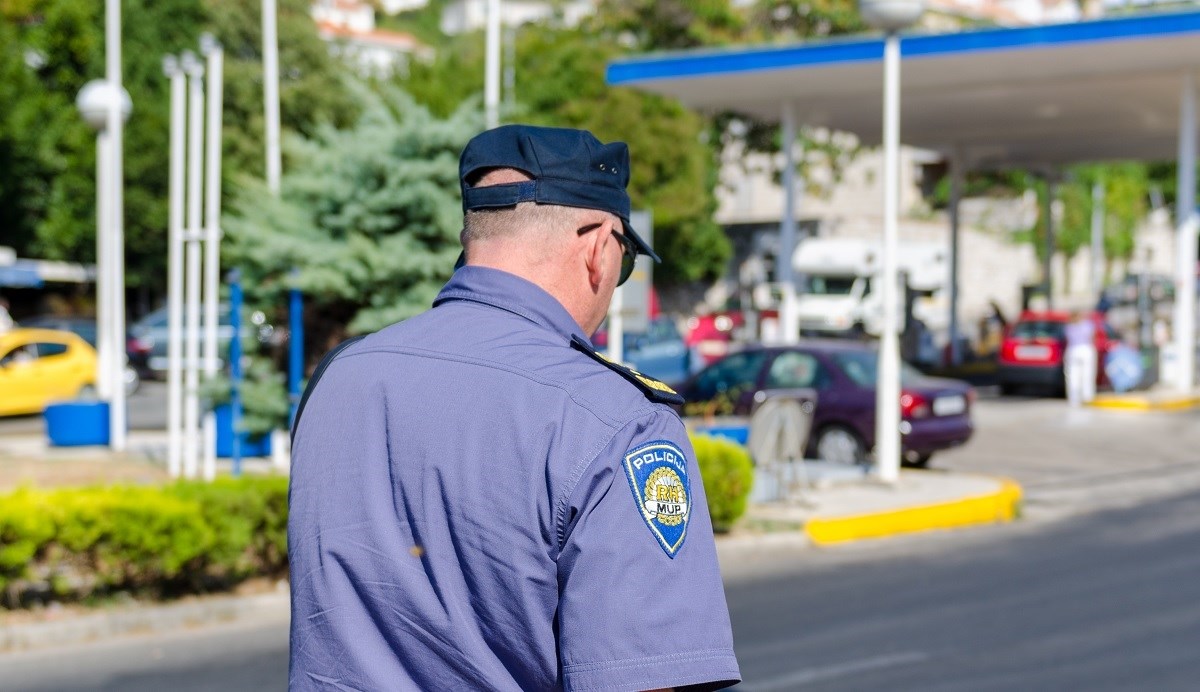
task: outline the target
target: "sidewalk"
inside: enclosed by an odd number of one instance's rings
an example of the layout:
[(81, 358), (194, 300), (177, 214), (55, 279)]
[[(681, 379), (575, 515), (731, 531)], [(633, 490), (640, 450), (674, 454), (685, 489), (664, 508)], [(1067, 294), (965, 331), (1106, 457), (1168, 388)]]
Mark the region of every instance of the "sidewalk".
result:
[[(732, 533), (717, 537), (718, 552), (724, 556), (750, 551), (768, 550), (783, 544), (823, 546), (906, 533), (1010, 521), (1016, 517), (1022, 490), (1010, 480), (937, 471), (904, 471), (895, 485), (881, 483), (857, 468), (807, 461), (803, 467), (793, 467), (788, 501), (755, 501)], [(192, 597), (169, 603), (135, 603), (92, 609), (77, 606), (13, 612), (0, 611), (0, 653), (80, 643), (133, 633), (163, 632), (185, 627), (256, 618), (287, 618), (286, 584), (280, 584), (261, 593)], [(153, 483), (166, 481), (164, 434), (139, 432), (130, 436), (129, 452), (117, 455), (104, 448), (49, 448), (43, 438), (35, 436), (0, 437), (0, 492), (28, 482), (43, 487), (115, 482)], [(759, 473), (755, 496), (775, 495), (772, 478)], [(248, 460), (249, 468), (266, 471), (272, 467), (269, 459)]]
[(1200, 406), (1200, 389), (1189, 392), (1181, 392), (1165, 389), (1152, 389), (1147, 391), (1130, 392), (1122, 394), (1108, 392), (1098, 394), (1088, 405), (1095, 408), (1114, 410), (1135, 411), (1176, 411), (1189, 410)]
[[(165, 431), (130, 431), (128, 438), (127, 450), (119, 454), (103, 446), (52, 447), (44, 435), (0, 435), (0, 493), (23, 485), (49, 487), (120, 483), (146, 484), (169, 481), (166, 465), (167, 437)], [(243, 458), (243, 469), (251, 473), (267, 472), (272, 469), (272, 460), (268, 458)], [(229, 459), (217, 459), (218, 473), (227, 472), (231, 463)]]
[(1010, 521), (1018, 516), (1021, 488), (1014, 482), (1006, 479), (938, 471), (904, 470), (895, 484), (884, 483), (859, 471), (811, 461), (805, 463), (806, 484), (793, 491), (787, 501), (758, 502), (751, 505), (741, 524), (743, 529), (729, 539), (737, 542), (764, 532), (801, 531), (813, 545), (822, 546), (907, 533)]

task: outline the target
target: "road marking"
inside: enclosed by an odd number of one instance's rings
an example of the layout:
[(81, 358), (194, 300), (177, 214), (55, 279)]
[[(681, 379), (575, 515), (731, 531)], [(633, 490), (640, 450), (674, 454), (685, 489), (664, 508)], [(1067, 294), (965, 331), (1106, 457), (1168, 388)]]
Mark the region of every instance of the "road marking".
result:
[(912, 651), (875, 657), (828, 666), (805, 669), (770, 679), (743, 683), (737, 689), (749, 692), (767, 692), (773, 690), (787, 690), (805, 684), (893, 666), (915, 663), (929, 659), (928, 653)]

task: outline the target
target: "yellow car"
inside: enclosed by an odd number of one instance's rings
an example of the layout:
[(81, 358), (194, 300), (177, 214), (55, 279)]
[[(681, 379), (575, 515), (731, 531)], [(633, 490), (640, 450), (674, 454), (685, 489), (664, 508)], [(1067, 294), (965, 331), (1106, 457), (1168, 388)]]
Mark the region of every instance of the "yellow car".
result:
[(0, 416), (39, 413), (49, 404), (57, 401), (70, 400), (94, 390), (97, 370), (97, 358), (95, 350), (82, 338), (70, 332), (42, 329), (17, 328), (0, 335)]

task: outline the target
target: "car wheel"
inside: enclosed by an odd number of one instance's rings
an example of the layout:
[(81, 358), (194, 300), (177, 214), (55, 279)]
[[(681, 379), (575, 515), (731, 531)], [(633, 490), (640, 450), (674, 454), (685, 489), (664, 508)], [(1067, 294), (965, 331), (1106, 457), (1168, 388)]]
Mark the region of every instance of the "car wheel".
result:
[(904, 465), (914, 468), (927, 468), (933, 453), (921, 453), (909, 452), (903, 456)]
[(140, 377), (136, 369), (130, 366), (126, 366), (124, 373), (124, 382), (126, 395), (130, 396), (137, 392), (140, 387)]
[(831, 462), (850, 465), (862, 464), (865, 460), (865, 447), (858, 435), (848, 428), (834, 425), (825, 428), (819, 433), (815, 446), (816, 455), (818, 459)]

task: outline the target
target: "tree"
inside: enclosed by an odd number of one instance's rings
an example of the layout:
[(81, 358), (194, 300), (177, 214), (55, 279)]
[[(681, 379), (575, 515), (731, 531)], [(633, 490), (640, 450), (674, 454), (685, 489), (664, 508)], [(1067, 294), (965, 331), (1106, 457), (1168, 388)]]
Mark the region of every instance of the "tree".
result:
[[(1130, 260), (1135, 247), (1137, 227), (1146, 218), (1151, 180), (1149, 172), (1151, 167), (1141, 163), (1126, 162), (1103, 164), (1082, 164), (1067, 168), (1063, 180), (1057, 187), (1056, 199), (1062, 206), (1062, 216), (1055, 233), (1055, 249), (1069, 262), (1079, 250), (1090, 243), (1093, 205), (1092, 188), (1096, 183), (1104, 187), (1104, 250), (1109, 268), (1113, 260)], [(1028, 237), (1034, 244), (1040, 260), (1045, 258), (1045, 220), (1044, 216), (1046, 187), (1044, 181), (1024, 175), (1025, 184), (1037, 190), (1039, 202), (1039, 216)], [(1022, 176), (1012, 176), (1014, 181), (1022, 180)]]
[[(540, 28), (536, 31), (522, 31), (518, 36), (516, 66), (516, 111), (507, 113), (508, 118), (534, 124), (586, 128), (605, 141), (622, 140), (630, 144), (632, 172), (629, 190), (634, 208), (650, 209), (654, 214), (655, 243), (664, 263), (655, 269), (655, 282), (661, 286), (711, 279), (721, 276), (731, 250), (727, 239), (714, 221), (716, 172), (715, 153), (706, 140), (708, 121), (670, 99), (606, 85), (604, 74), (607, 62), (621, 53), (615, 42), (588, 29)], [(432, 64), (414, 65), (403, 85), (416, 99), (438, 113), (447, 113), (482, 90), (483, 60), (482, 42), (477, 35), (452, 39)]]
[(469, 104), (445, 120), (435, 117), (401, 93), (390, 91), (381, 96), (359, 86), (353, 91), (365, 106), (357, 122), (345, 131), (322, 125), (311, 137), (292, 136), (287, 143), (294, 165), (283, 174), (281, 196), (272, 198), (257, 179), (243, 179), (226, 222), (225, 261), (243, 269), (249, 302), (284, 318), (278, 307), (286, 305), (285, 292), (294, 286), (306, 293), (306, 353), (321, 355), (349, 333), (367, 333), (426, 310), (450, 274), (460, 249), (461, 209), (458, 191), (458, 154), (480, 126), (477, 104)]
[[(228, 174), (248, 174), (261, 178), (265, 172), (262, 35), (260, 3), (237, 0), (208, 0), (210, 27), (225, 48), (224, 170)], [(282, 129), (310, 136), (322, 125), (349, 126), (357, 116), (357, 103), (342, 81), (349, 70), (330, 55), (328, 45), (318, 36), (310, 14), (308, 0), (279, 0), (277, 26), (280, 72), (280, 116)]]
[[(95, 261), (95, 135), (79, 117), (73, 101), (85, 82), (105, 76), (103, 3), (87, 0), (9, 0), (0, 4), (0, 165), (0, 190), (0, 222), (5, 242), (27, 255), (89, 263)], [(165, 283), (169, 107), (168, 82), (162, 71), (162, 56), (196, 48), (199, 34), (211, 27), (226, 46), (225, 123), (225, 171), (262, 171), (262, 88), (258, 4), (229, 0), (122, 0), (123, 81), (134, 107), (125, 131), (125, 222), (127, 285), (144, 289), (148, 297), (160, 294)], [(353, 116), (352, 100), (346, 99), (340, 81), (340, 66), (330, 58), (307, 13), (306, 0), (281, 0), (280, 13), (282, 115), (285, 127), (308, 133), (320, 122), (347, 123)]]

